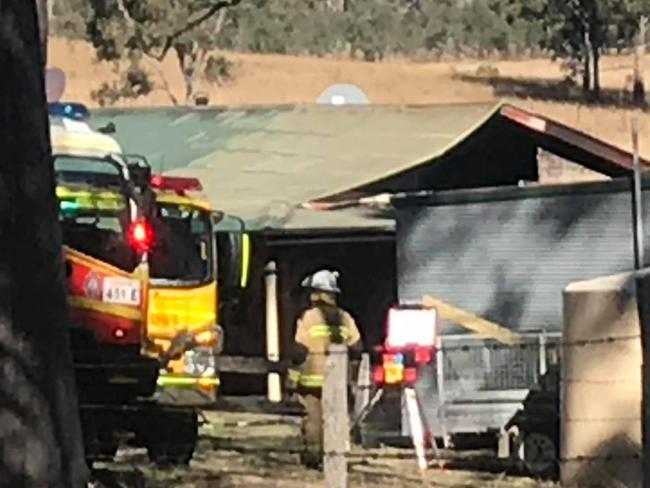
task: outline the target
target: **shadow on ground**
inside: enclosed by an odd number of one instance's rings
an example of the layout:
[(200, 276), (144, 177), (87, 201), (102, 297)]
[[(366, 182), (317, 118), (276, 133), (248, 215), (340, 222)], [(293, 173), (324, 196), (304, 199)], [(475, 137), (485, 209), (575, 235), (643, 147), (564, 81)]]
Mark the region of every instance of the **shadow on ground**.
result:
[[(324, 486), (323, 473), (302, 467), (297, 456), (299, 425), (296, 419), (278, 416), (208, 412), (210, 424), (202, 426), (200, 443), (190, 466), (163, 469), (140, 460), (146, 459), (129, 450), (131, 457), (118, 455), (115, 462), (95, 471), (98, 488), (272, 488), (315, 488)], [(354, 445), (349, 457), (349, 486), (353, 488), (388, 487), (471, 488), (475, 487), (528, 488), (548, 487), (527, 478), (507, 476), (503, 470), (474, 471), (469, 460), (457, 469), (450, 469), (450, 463), (442, 470), (434, 462), (424, 477), (419, 473), (413, 450), (385, 447), (368, 451)]]
[(650, 107), (647, 102), (642, 108), (633, 104), (631, 91), (624, 89), (617, 89), (603, 88), (598, 99), (593, 96), (587, 96), (583, 94), (581, 87), (566, 81), (544, 80), (529, 78), (519, 78), (496, 76), (485, 76), (470, 74), (456, 74), (454, 79), (468, 83), (480, 84), (486, 86), (491, 86), (496, 97), (530, 99), (544, 101), (597, 106), (609, 108), (640, 108), (647, 111)]

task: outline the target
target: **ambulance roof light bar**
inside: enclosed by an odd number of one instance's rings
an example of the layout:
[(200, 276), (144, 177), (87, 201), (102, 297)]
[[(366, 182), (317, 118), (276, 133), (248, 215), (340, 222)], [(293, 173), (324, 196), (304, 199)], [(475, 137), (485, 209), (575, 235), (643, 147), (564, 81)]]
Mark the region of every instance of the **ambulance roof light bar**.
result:
[(56, 117), (78, 121), (87, 121), (90, 117), (90, 113), (88, 109), (84, 104), (72, 102), (53, 102), (48, 104), (48, 115), (52, 117)]
[(184, 194), (185, 191), (202, 191), (203, 188), (199, 179), (191, 177), (182, 177), (158, 175), (152, 175), (151, 180), (151, 185), (154, 189), (174, 191), (179, 194)]

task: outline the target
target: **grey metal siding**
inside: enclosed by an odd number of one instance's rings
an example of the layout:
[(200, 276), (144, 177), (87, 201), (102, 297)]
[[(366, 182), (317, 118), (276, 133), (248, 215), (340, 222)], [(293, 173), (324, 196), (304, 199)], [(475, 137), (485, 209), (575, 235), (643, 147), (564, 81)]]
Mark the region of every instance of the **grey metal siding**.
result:
[[(562, 290), (569, 282), (630, 270), (633, 266), (633, 254), (630, 195), (626, 192), (587, 193), (576, 194), (536, 195), (530, 198), (439, 205), (402, 207), (397, 212), (397, 246), (398, 292), (400, 299), (417, 299), (427, 293), (451, 304), (516, 330), (562, 330)], [(645, 211), (645, 229), (648, 230), (648, 211)], [(451, 324), (445, 324), (445, 331), (452, 332)], [(650, 191), (644, 190), (646, 202)]]

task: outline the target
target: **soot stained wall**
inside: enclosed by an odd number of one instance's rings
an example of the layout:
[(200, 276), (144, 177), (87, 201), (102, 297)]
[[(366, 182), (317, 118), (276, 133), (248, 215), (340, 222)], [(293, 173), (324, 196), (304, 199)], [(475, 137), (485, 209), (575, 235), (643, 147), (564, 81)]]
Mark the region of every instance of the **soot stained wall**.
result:
[[(397, 214), (397, 250), (398, 290), (400, 299), (414, 299), (428, 293), (461, 308), (516, 330), (562, 330), (562, 289), (571, 282), (631, 270), (633, 266), (633, 250), (630, 195), (627, 191), (627, 181), (543, 190), (539, 188), (485, 191), (480, 194), (490, 198), (477, 198), (477, 192), (448, 192), (449, 198), (440, 198), (435, 202), (402, 205)], [(644, 228), (648, 230), (648, 214), (646, 210)], [(646, 188), (643, 193), (647, 202), (650, 189)], [(447, 323), (446, 331), (453, 330)]]

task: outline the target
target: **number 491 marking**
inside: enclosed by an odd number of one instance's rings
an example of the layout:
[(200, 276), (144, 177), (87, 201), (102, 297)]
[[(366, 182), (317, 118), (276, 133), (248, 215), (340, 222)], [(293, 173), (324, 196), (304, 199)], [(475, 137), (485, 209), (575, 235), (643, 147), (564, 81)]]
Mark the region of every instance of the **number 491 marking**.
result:
[(140, 305), (141, 301), (141, 285), (139, 281), (127, 278), (113, 278), (104, 278), (103, 296), (102, 299), (104, 302), (128, 305)]

